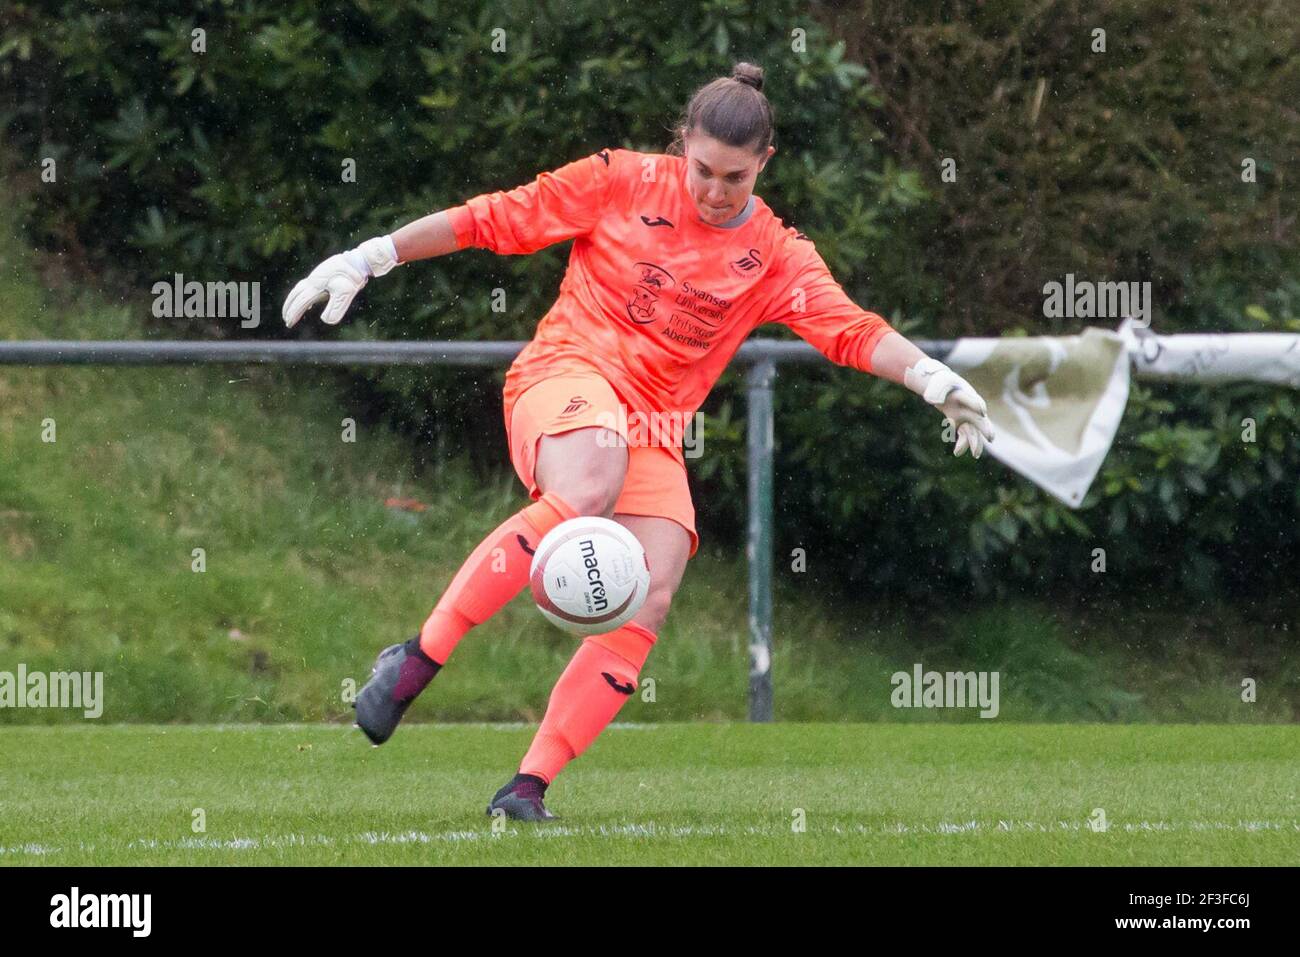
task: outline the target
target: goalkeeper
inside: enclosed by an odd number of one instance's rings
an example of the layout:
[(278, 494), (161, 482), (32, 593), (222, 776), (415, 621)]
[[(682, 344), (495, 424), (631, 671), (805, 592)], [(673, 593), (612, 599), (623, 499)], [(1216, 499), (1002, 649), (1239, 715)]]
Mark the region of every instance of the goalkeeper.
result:
[[(356, 702), (357, 723), (375, 745), (389, 739), (408, 706), (444, 666), (463, 637), (514, 598), (528, 581), (531, 555), (541, 537), (564, 520), (585, 515), (610, 517), (627, 527), (645, 547), (652, 577), (648, 597), (632, 621), (614, 631), (585, 639), (554, 687), (542, 723), (515, 776), (493, 796), (488, 808), (525, 821), (551, 818), (542, 798), (562, 768), (585, 750), (615, 716), (634, 688), (698, 542), (680, 434), (738, 347), (755, 328), (772, 322), (786, 326), (835, 362), (903, 384), (937, 408), (955, 427), (955, 454), (978, 456), (993, 436), (984, 401), (966, 381), (846, 297), (807, 236), (783, 224), (752, 190), (773, 153), (773, 116), (759, 67), (743, 63), (695, 92), (664, 155), (605, 148), (513, 190), (480, 195), (327, 259), (291, 290), (282, 309), (290, 328), (316, 303), (324, 302), (322, 322), (338, 324), (364, 284), (400, 265), (476, 246), (502, 254), (528, 254), (564, 240), (574, 240), (560, 294), (505, 377), (504, 410), (511, 461), (532, 502), (490, 533), (461, 566), (415, 637), (384, 649)], [(629, 436), (629, 421), (668, 423), (667, 434)]]

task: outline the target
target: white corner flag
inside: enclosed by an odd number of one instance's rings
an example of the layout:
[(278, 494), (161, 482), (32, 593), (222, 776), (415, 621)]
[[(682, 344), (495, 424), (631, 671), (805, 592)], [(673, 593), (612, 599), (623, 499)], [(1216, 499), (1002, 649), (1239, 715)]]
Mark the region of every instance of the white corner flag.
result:
[(1061, 337), (959, 339), (945, 362), (970, 381), (986, 400), (997, 438), (985, 450), (1074, 509), (1080, 505), (1111, 446), (1127, 402), (1130, 379), (1130, 363), (1126, 339), (1118, 332), (1090, 327), (1078, 335)]

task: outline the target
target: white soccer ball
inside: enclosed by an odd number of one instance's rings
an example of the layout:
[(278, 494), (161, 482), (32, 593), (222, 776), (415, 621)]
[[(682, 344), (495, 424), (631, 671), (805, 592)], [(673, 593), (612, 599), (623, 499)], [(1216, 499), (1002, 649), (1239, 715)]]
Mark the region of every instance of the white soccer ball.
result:
[(612, 631), (631, 620), (644, 603), (649, 588), (650, 572), (645, 551), (636, 537), (619, 523), (600, 517), (580, 517), (563, 522), (548, 533), (538, 545), (531, 564), (530, 581), (533, 599), (544, 616), (560, 628), (577, 635), (594, 635)]

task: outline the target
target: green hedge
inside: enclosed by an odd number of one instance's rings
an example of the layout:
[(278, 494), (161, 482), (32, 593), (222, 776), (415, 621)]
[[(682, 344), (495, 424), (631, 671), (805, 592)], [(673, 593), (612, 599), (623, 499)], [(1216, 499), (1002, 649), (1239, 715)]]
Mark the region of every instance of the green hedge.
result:
[[(13, 4), (0, 14), (0, 118), (16, 173), (36, 199), (28, 229), (42, 245), (81, 261), (147, 315), (150, 283), (165, 276), (263, 281), (263, 335), (276, 335), (281, 294), (322, 256), (477, 193), (512, 186), (604, 145), (659, 150), (691, 89), (744, 58), (764, 64), (778, 117), (777, 155), (758, 188), (777, 213), (809, 233), (848, 292), (918, 337), (1053, 331), (1041, 317), (1041, 284), (1068, 271), (1157, 283), (1157, 329), (1300, 329), (1294, 169), (1300, 140), (1294, 113), (1296, 25), (1282, 4), (1253, 0), (1229, 19), (1197, 6), (1168, 15), (1144, 4), (923, 3), (908, 5), (707, 2), (449, 4), (422, 0), (193, 3), (144, 2)], [(1269, 389), (1137, 388), (1116, 446), (1083, 510), (1070, 512), (997, 464), (950, 459), (932, 412), (903, 390), (841, 369), (783, 370), (778, 397), (781, 548), (807, 548), (813, 581), (931, 599), (938, 588), (1028, 592), (1152, 586), (1199, 598), (1273, 588), (1300, 553), (1295, 397)], [(299, 333), (360, 338), (526, 338), (555, 296), (568, 252), (563, 245), (524, 259), (474, 251), (396, 272), (367, 289), (348, 327)], [(345, 380), (356, 407), (409, 428), (418, 457), (468, 448), (488, 467), (502, 467), (499, 373), (380, 369)], [(743, 408), (735, 374), (728, 374), (707, 405), (706, 454), (692, 475), (705, 538), (735, 544), (743, 524)], [(1260, 181), (1252, 192), (1232, 180), (1240, 151), (1259, 154)], [(39, 184), (34, 172), (44, 156), (59, 160), (58, 184)], [(1087, 48), (1092, 26), (1107, 26), (1109, 53), (1099, 58)], [(958, 184), (940, 182), (937, 157), (959, 157)], [(1108, 576), (1091, 573), (1091, 550), (1107, 549)], [(1257, 419), (1259, 442), (1240, 441), (1243, 417)], [(507, 312), (491, 312), (491, 290), (506, 289)], [(206, 53), (190, 52), (192, 29), (206, 30)], [(208, 327), (160, 331), (171, 336), (230, 332)], [(807, 31), (807, 52), (791, 52), (793, 30)], [(342, 182), (343, 159), (356, 160), (357, 182)], [(496, 28), (505, 30), (506, 53), (489, 49)]]
[[(829, 3), (827, 15), (853, 61), (865, 64), (882, 93), (871, 113), (891, 152), (919, 173), (936, 198), (896, 224), (898, 237), (922, 280), (891, 277), (890, 299), (910, 313), (942, 318), (943, 331), (975, 335), (1077, 331), (1077, 320), (1044, 319), (1042, 286), (1073, 271), (1076, 275), (1152, 282), (1156, 299), (1155, 325), (1164, 331), (1259, 329), (1243, 309), (1281, 291), (1289, 307), (1280, 317), (1300, 329), (1297, 222), (1300, 211), (1300, 121), (1294, 107), (1300, 100), (1300, 22), (1293, 0), (1247, 0), (1231, 5), (1112, 0), (1042, 4), (1004, 0), (918, 0), (906, 3)], [(944, 182), (939, 172), (945, 157), (956, 161), (956, 182)], [(1255, 183), (1242, 182), (1244, 159), (1254, 160)]]

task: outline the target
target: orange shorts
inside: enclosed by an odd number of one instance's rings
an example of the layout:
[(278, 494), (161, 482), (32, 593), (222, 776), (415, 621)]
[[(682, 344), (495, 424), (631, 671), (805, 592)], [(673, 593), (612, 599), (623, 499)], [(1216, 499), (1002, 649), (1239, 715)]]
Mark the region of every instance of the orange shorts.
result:
[[(621, 400), (605, 378), (595, 373), (563, 373), (538, 382), (520, 394), (506, 423), (512, 464), (534, 501), (542, 494), (534, 480), (538, 440), (544, 435), (552, 435), (587, 427), (604, 427), (618, 433), (627, 441), (626, 412), (620, 414)], [(699, 541), (695, 526), (695, 513), (688, 486), (686, 470), (669, 449), (658, 446), (628, 446), (628, 466), (623, 488), (614, 508), (615, 514), (661, 517), (676, 521), (690, 534), (690, 556), (695, 554)]]

